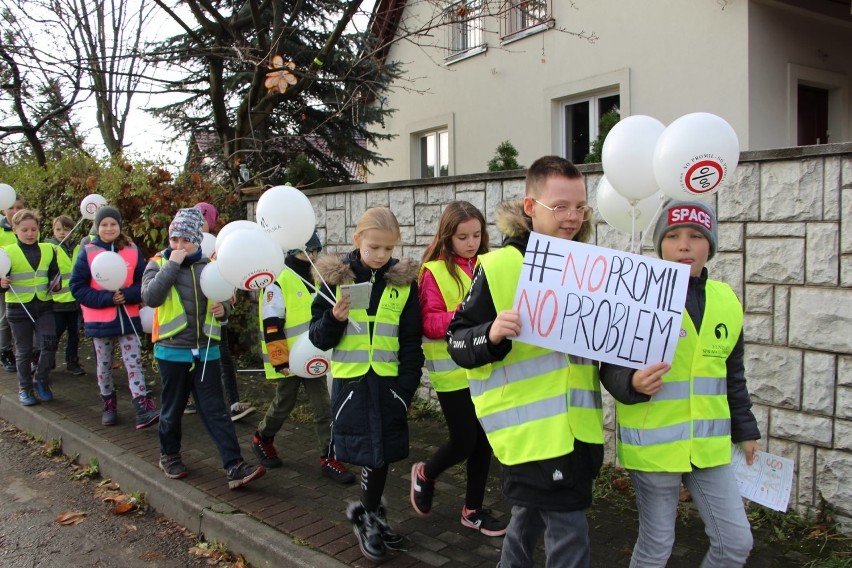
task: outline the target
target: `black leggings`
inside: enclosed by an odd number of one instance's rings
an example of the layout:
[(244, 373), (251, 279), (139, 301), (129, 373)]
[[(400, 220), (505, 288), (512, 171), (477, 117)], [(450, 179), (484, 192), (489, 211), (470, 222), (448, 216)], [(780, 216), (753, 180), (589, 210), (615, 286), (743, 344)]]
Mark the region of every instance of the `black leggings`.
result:
[(361, 484), (361, 503), (367, 511), (376, 511), (380, 504), (385, 486), (389, 469), (389, 464), (386, 464), (379, 468), (369, 468), (362, 465), (360, 482)]
[(434, 480), (447, 469), (467, 459), (467, 483), (465, 506), (471, 510), (477, 510), (482, 507), (491, 458), (492, 450), (485, 433), (476, 416), (469, 389), (465, 388), (457, 391), (436, 393), (449, 429), (449, 441), (440, 447), (426, 463), (424, 473), (427, 479)]

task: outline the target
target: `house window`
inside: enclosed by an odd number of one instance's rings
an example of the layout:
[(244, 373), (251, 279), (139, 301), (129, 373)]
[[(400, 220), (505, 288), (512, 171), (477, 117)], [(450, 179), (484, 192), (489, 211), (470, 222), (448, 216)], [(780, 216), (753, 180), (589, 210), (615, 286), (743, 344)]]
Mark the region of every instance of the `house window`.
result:
[(446, 26), (447, 34), (447, 53), (446, 62), (450, 63), (485, 51), (486, 47), (484, 41), (482, 11), (482, 0), (463, 0), (449, 6), (445, 15), (450, 24)]
[(567, 102), (563, 106), (564, 144), (564, 156), (576, 164), (583, 163), (592, 143), (597, 137), (601, 117), (608, 111), (619, 108), (621, 96), (617, 93), (607, 93)]
[(504, 41), (522, 37), (553, 26), (552, 0), (508, 0), (503, 6), (504, 11), (501, 16), (501, 36)]
[(798, 109), (797, 142), (798, 146), (825, 144), (829, 142), (828, 124), (829, 120), (829, 91), (825, 89), (798, 84)]
[(440, 177), (449, 175), (449, 134), (448, 130), (439, 130), (420, 135), (418, 139), (419, 167), (419, 178), (425, 178)]

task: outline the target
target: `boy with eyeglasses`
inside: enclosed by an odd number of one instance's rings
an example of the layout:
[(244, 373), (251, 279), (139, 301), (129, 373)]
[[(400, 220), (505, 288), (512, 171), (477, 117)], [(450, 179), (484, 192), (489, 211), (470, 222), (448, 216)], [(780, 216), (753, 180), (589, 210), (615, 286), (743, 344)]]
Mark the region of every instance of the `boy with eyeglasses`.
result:
[(598, 364), (594, 361), (511, 340), (521, 332), (521, 318), (512, 305), (531, 230), (552, 237), (585, 242), (592, 236), (591, 209), (587, 204), (584, 178), (572, 162), (558, 156), (545, 156), (535, 161), (527, 172), (525, 198), (500, 204), (496, 224), (505, 235), (503, 248), (481, 256), (469, 293), (457, 311), (448, 329), (448, 350), (455, 363), (468, 369), (468, 379), (476, 413), (502, 467), (504, 495), (512, 506), (512, 515), (503, 543), (500, 568), (532, 567), (536, 543), (544, 535), (548, 566), (581, 567), (589, 566), (589, 536), (585, 510), (592, 503), (592, 485), (603, 460), (603, 427)]
[(320, 455), (320, 469), (322, 474), (339, 483), (346, 484), (354, 482), (354, 475), (340, 462), (334, 458), (331, 442), (330, 398), (325, 377), (304, 378), (289, 373), (289, 352), (298, 338), (307, 331), (311, 316), (311, 305), (315, 291), (311, 260), (315, 259), (323, 247), (316, 231), (302, 250), (290, 250), (285, 260), (286, 267), (274, 283), (265, 288), (259, 300), (259, 316), (264, 370), (267, 379), (276, 381), (275, 397), (255, 432), (252, 442), (253, 451), (262, 464), (269, 469), (283, 466), (274, 444), (274, 438), (296, 405), (299, 388), (303, 384), (312, 410)]

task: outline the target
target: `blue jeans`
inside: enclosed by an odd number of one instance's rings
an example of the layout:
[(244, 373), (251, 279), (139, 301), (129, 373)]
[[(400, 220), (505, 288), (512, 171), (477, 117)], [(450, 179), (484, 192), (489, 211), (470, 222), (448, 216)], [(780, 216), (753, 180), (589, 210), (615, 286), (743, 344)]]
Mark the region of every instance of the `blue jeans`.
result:
[(586, 568), (590, 565), (588, 524), (584, 511), (555, 511), (536, 509), (514, 505), (511, 512), (511, 519), (504, 537), (499, 568), (528, 568), (534, 566), (533, 554), (540, 537), (544, 534), (547, 568)]
[[(216, 446), (226, 470), (240, 462), (242, 458), (233, 422), (224, 402), (220, 377), (220, 367), (218, 359), (208, 360), (205, 369), (203, 360), (196, 359), (191, 363), (169, 361), (157, 358), (162, 383), (161, 404), (159, 428), (160, 452), (165, 455), (173, 455), (181, 453), (182, 420), (190, 392), (195, 401), (198, 414), (205, 428)], [(202, 379), (202, 370), (204, 370), (204, 381)]]
[(694, 468), (692, 472), (677, 473), (629, 471), (635, 491), (639, 517), (639, 534), (630, 564), (631, 568), (665, 567), (671, 553), (675, 538), (675, 526), (681, 481), (688, 488), (705, 526), (705, 531), (710, 541), (710, 547), (701, 564), (701, 568), (732, 568), (744, 565), (752, 548), (753, 542), (750, 526), (746, 516), (742, 499), (730, 465), (703, 469)]

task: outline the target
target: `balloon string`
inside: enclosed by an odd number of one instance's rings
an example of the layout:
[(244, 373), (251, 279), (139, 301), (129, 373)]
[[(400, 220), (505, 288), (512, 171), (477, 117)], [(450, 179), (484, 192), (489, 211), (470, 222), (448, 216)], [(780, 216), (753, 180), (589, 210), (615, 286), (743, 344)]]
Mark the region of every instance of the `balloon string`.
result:
[[(330, 286), (327, 284), (322, 275), (307, 253), (305, 255), (318, 276), (321, 282), (326, 288), (330, 290)], [(321, 289), (317, 289), (317, 293), (333, 306), (336, 304), (336, 300), (334, 300), (327, 295), (323, 293)], [(353, 326), (357, 333), (361, 333), (361, 325), (350, 316), (348, 319), (349, 323)], [(285, 267), (298, 276), (302, 281), (310, 286), (315, 287), (314, 284), (307, 281), (290, 268), (285, 265)]]
[(659, 199), (660, 203), (652, 218), (651, 222), (642, 237), (639, 247), (640, 251), (646, 239), (648, 234), (654, 232), (653, 228), (667, 200), (665, 199), (665, 195), (660, 191)]
[(25, 303), (20, 300), (20, 298), (14, 288), (10, 282), (9, 288), (13, 293), (17, 300), (28, 316), (30, 320), (35, 324), (35, 320), (29, 311), (26, 307)]
[(205, 351), (201, 377), (200, 382), (203, 382), (205, 373), (211, 341), (211, 337), (213, 329), (213, 325), (212, 320), (209, 326), (207, 345)]
[(135, 327), (132, 321), (132, 317), (131, 317), (127, 308), (126, 304), (122, 304), (122, 305), (130, 323), (130, 324), (135, 336), (136, 336), (137, 340), (140, 344), (141, 346), (141, 340)]
[(631, 213), (631, 225), (630, 248), (630, 252), (636, 254), (637, 252), (635, 248), (636, 226), (636, 200), (630, 201)]
[(61, 246), (65, 241), (80, 225), (85, 219), (86, 218), (81, 218), (77, 223), (66, 235), (59, 243), (57, 246)]

